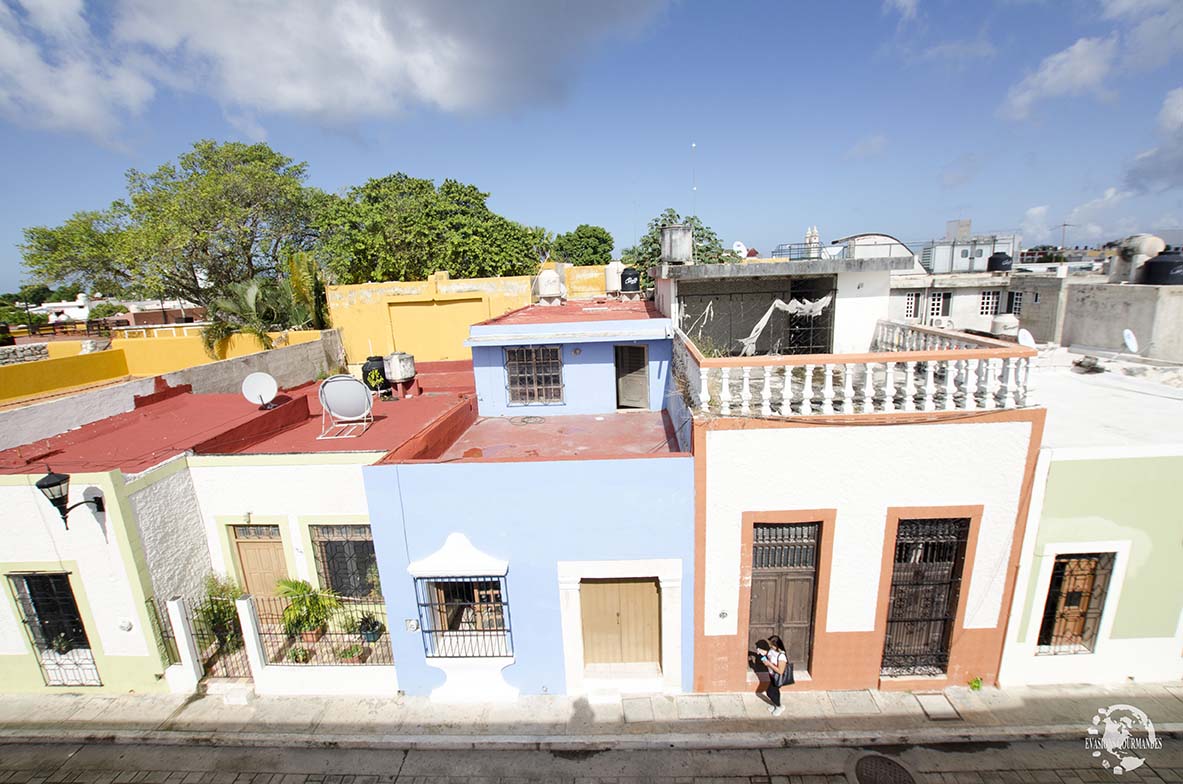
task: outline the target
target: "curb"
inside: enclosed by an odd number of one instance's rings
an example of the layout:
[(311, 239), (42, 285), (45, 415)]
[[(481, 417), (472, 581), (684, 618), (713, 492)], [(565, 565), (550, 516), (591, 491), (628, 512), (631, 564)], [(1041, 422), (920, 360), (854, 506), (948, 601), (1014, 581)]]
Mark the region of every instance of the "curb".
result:
[[(1041, 726), (933, 728), (892, 731), (830, 731), (791, 733), (745, 732), (518, 736), (510, 735), (420, 735), (348, 734), (328, 736), (305, 733), (264, 733), (157, 730), (53, 729), (38, 730), (0, 729), (0, 745), (98, 743), (120, 745), (136, 745), (283, 748), (454, 751), (462, 750), (519, 751), (699, 750), (895, 746), (936, 746), (948, 744), (1008, 743), (1048, 741), (1083, 741), (1086, 733), (1083, 725), (1045, 725)], [(1163, 723), (1156, 728), (1160, 737), (1183, 738), (1183, 723)]]

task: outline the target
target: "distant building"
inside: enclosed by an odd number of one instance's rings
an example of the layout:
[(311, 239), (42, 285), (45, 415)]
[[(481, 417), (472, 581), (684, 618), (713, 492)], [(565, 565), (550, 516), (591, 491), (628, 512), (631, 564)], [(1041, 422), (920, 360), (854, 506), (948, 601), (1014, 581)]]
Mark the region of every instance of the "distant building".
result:
[(928, 273), (975, 272), (986, 271), (989, 258), (996, 253), (1005, 253), (1013, 259), (1019, 257), (1021, 236), (1014, 234), (991, 233), (987, 234), (972, 234), (970, 220), (949, 221), (945, 239), (933, 240), (925, 244), (920, 253), (920, 263)]

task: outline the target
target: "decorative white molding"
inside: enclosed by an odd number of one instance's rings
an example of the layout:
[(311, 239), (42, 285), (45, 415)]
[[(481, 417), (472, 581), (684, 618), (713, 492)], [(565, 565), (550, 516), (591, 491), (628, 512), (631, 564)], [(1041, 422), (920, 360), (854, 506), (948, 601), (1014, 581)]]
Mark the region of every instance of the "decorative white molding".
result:
[(517, 700), (519, 689), (506, 683), (502, 670), (516, 662), (515, 657), (490, 657), (452, 658), (434, 657), (425, 659), (426, 665), (444, 671), (446, 678), (445, 683), (432, 691), (430, 697), (431, 702), (449, 704), (491, 702), (507, 702)]
[(508, 570), (508, 561), (500, 559), (477, 549), (463, 533), (451, 533), (441, 548), (422, 559), (410, 563), (406, 571), (415, 578), (476, 576), (505, 576)]
[[(656, 578), (659, 582), (661, 633), (661, 689), (668, 694), (682, 693), (682, 579), (683, 565), (681, 559), (639, 559), (641, 560), (559, 561), (557, 567), (567, 695), (571, 696), (582, 695), (588, 692), (584, 657), (580, 581), (586, 579)], [(597, 677), (595, 686), (618, 689), (624, 694), (637, 682), (626, 679), (610, 682)]]

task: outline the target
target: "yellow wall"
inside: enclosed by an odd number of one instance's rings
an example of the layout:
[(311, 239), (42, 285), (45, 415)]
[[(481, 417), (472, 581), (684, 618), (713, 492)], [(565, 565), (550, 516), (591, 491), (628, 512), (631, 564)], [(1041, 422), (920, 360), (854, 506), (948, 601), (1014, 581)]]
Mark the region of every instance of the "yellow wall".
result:
[(0, 401), (28, 397), (50, 391), (87, 385), (120, 378), (129, 375), (128, 361), (123, 351), (109, 350), (100, 352), (0, 366)]
[[(419, 361), (471, 359), (471, 351), (463, 345), (471, 325), (532, 304), (532, 276), (451, 280), (446, 272), (437, 272), (426, 281), (371, 283), (328, 287), (327, 298), (331, 321), (340, 331), (349, 364), (361, 364), (368, 356), (403, 351), (413, 354)], [(604, 294), (604, 267), (567, 267), (568, 297), (586, 298)]]
[(48, 359), (54, 359), (71, 356), (76, 356), (80, 354), (83, 345), (82, 341), (50, 341), (46, 343), (48, 355)]
[[(199, 336), (192, 335), (183, 337), (116, 338), (112, 342), (112, 348), (123, 351), (127, 358), (128, 373), (135, 376), (155, 376), (217, 361), (208, 355)], [(218, 358), (227, 359), (263, 351), (261, 344), (252, 336), (237, 334), (230, 337), (226, 343), (224, 353)], [(270, 333), (276, 347), (298, 344), (320, 339), (320, 331), (302, 330), (283, 333)]]

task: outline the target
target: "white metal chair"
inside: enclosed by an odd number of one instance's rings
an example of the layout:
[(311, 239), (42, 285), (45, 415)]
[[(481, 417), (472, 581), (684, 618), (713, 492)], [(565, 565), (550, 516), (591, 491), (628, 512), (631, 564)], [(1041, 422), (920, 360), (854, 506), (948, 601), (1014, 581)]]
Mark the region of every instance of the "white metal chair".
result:
[(372, 407), (373, 401), (373, 393), (364, 383), (348, 374), (338, 374), (330, 377), (323, 381), (319, 389), (318, 395), (322, 410), (322, 432), (317, 440), (356, 437), (365, 432), (373, 421)]

